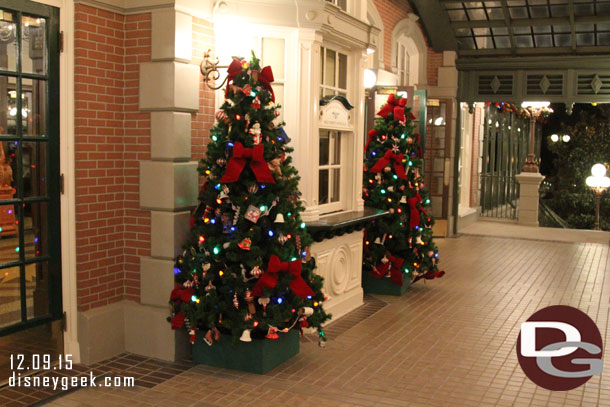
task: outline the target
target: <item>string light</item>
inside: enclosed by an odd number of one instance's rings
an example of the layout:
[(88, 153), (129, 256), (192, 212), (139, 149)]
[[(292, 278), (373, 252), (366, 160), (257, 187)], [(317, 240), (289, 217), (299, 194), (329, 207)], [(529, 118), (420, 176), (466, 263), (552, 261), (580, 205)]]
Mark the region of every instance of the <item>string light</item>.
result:
[(215, 246), (213, 249), (213, 253), (216, 255), (218, 255), (220, 252), (220, 248), (219, 246)]
[(200, 235), (199, 238), (199, 243), (203, 243), (205, 241), (205, 237), (202, 235)]
[(272, 230), (269, 230), (268, 233), (269, 237), (273, 237), (274, 234)]
[(278, 305), (279, 304), (282, 304), (283, 300), (282, 296), (281, 298), (280, 296), (277, 300)]
[(218, 139), (216, 135), (212, 135), (211, 138), (215, 143)]
[(224, 274), (224, 271), (222, 270), (221, 269), (218, 273), (218, 274), (221, 278)]
[(303, 222), (300, 224), (300, 228), (302, 229), (305, 229), (306, 225), (305, 222)]

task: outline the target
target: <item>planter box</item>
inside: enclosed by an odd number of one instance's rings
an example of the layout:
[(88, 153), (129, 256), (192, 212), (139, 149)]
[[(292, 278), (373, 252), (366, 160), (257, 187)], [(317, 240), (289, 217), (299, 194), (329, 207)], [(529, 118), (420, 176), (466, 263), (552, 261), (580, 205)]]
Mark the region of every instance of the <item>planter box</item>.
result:
[(194, 362), (222, 368), (240, 370), (260, 374), (264, 374), (295, 355), (299, 353), (299, 331), (292, 330), (287, 333), (278, 333), (279, 338), (275, 340), (263, 339), (254, 339), (250, 342), (241, 342), (234, 344), (231, 335), (222, 335), (218, 342), (214, 342), (212, 346), (208, 346), (203, 340), (203, 333), (198, 331), (196, 340), (192, 347), (192, 358)]
[(403, 279), (403, 285), (399, 286), (393, 283), (390, 278), (385, 277), (378, 279), (371, 277), (368, 272), (362, 273), (362, 284), (364, 293), (369, 294), (391, 295), (400, 296), (410, 287), (411, 283), (408, 277)]

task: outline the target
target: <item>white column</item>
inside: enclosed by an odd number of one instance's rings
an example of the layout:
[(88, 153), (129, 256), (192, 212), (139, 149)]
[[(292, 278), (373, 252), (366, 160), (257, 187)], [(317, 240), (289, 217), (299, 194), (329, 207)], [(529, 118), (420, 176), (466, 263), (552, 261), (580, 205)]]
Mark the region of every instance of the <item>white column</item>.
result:
[(518, 224), (530, 226), (538, 226), (539, 200), (539, 188), (540, 184), (544, 178), (540, 173), (535, 173), (523, 172), (515, 177), (520, 186), (520, 193), (518, 213)]
[(174, 259), (181, 251), (181, 247), (188, 235), (190, 212), (197, 202), (198, 186), (197, 162), (191, 160), (191, 113), (198, 111), (201, 80), (198, 66), (190, 64), (192, 56), (192, 16), (172, 9), (165, 9), (152, 12), (152, 61), (140, 65), (140, 111), (151, 111), (151, 161), (140, 161), (140, 206), (151, 211), (151, 256), (140, 258), (140, 304), (128, 303), (124, 314), (125, 322), (125, 349), (130, 352), (172, 361), (187, 351), (187, 341), (177, 339), (184, 333), (172, 331), (166, 319), (169, 314), (168, 299), (174, 284)]
[(301, 177), (300, 188), (302, 194), (301, 198), (306, 208), (302, 215), (303, 221), (313, 221), (319, 219), (317, 162), (319, 154), (318, 136), (319, 88), (321, 74), (320, 67), (320, 57), (321, 36), (313, 30), (299, 30), (298, 44), (299, 52), (299, 99), (300, 103), (297, 122), (298, 133), (295, 138), (295, 153), (299, 156), (295, 164)]

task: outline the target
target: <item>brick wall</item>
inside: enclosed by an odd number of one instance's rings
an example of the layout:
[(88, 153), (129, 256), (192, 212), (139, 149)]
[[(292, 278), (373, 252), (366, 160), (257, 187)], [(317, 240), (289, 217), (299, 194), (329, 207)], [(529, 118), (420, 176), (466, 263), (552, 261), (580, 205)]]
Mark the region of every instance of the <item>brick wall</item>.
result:
[(150, 60), (150, 14), (124, 16), (76, 3), (75, 10), (75, 162), (76, 192), (77, 296), (79, 310), (84, 311), (124, 299), (139, 300), (139, 256), (150, 255), (150, 215), (139, 210), (138, 181), (138, 160), (148, 159), (150, 154), (150, 114), (138, 113), (138, 63)]
[[(392, 71), (391, 67), (392, 63), (391, 59), (392, 53), (392, 32), (397, 23), (408, 17), (408, 14), (413, 12), (407, 2), (395, 0), (374, 0), (375, 6), (382, 19), (384, 28), (384, 54), (383, 58), (385, 70)], [(427, 58), (427, 76), (428, 84), (432, 86), (437, 85), (438, 68), (442, 65), (442, 53), (437, 53), (428, 47)], [(418, 20), (418, 25), (421, 23)], [(429, 44), (427, 37), (426, 40)]]
[[(197, 161), (204, 157), (205, 147), (209, 141), (210, 128), (213, 126), (215, 120), (214, 95), (214, 91), (210, 90), (201, 80), (199, 94), (199, 109), (198, 113), (192, 115), (192, 137), (191, 141), (192, 155), (192, 160)], [(210, 49), (214, 49), (213, 30), (211, 23), (205, 20), (193, 17), (193, 63), (199, 65), (202, 61), (204, 52)], [(224, 78), (225, 73), (223, 68), (221, 78)]]

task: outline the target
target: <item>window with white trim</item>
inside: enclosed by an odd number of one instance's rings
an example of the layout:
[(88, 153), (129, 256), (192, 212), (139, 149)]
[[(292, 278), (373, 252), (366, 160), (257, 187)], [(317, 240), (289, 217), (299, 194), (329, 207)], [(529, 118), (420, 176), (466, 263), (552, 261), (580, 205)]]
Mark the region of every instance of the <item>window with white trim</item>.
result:
[(341, 148), (342, 137), (342, 133), (339, 131), (321, 129), (319, 140), (319, 172), (318, 195), (318, 201), (319, 205), (326, 205), (324, 212), (330, 212), (346, 209), (342, 198), (343, 191), (341, 185), (343, 172), (343, 168), (345, 164), (344, 149)]
[(342, 10), (345, 11), (347, 11), (347, 0), (326, 0), (326, 2), (328, 2), (337, 6)]
[(347, 96), (347, 83), (348, 57), (346, 54), (327, 48), (321, 46), (321, 75), (320, 98), (330, 97), (337, 95)]
[(400, 86), (409, 86), (409, 56), (406, 45), (401, 41), (396, 41), (396, 59), (395, 64), (397, 68), (398, 84)]

